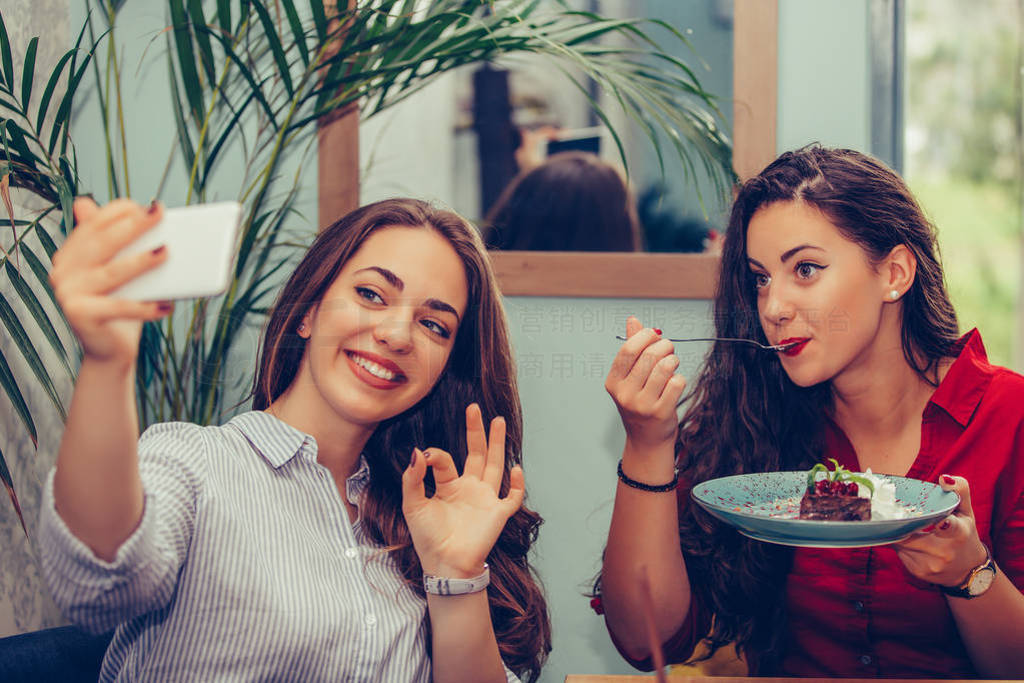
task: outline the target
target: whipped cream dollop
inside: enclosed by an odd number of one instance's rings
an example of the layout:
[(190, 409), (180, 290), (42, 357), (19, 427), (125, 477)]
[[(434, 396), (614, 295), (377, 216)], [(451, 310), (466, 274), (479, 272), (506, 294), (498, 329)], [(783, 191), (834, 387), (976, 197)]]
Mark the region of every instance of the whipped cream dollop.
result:
[(871, 499), (872, 513), (872, 520), (903, 519), (908, 517), (911, 510), (896, 501), (895, 485), (892, 481), (885, 477), (873, 474), (869, 467), (866, 471), (858, 474), (871, 481), (875, 488), (874, 496), (866, 486), (858, 486), (858, 496)]

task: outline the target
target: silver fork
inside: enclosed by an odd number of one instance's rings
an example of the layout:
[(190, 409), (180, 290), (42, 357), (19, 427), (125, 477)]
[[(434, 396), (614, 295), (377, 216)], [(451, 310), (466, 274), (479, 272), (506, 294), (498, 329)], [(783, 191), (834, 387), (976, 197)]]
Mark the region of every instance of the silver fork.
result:
[[(716, 341), (744, 343), (751, 345), (763, 350), (779, 352), (783, 352), (799, 345), (802, 341), (797, 341), (789, 342), (785, 344), (769, 345), (762, 344), (754, 340), (742, 338), (692, 338), (680, 339), (666, 338), (672, 342), (712, 342)], [(616, 338), (620, 340), (624, 341), (628, 338), (617, 334)]]

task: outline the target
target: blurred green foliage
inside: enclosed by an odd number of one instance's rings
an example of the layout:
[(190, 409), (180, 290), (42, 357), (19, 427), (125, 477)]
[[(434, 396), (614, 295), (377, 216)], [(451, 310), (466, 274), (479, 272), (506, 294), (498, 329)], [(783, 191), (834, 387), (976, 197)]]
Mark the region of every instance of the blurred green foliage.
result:
[(1022, 245), (1022, 170), (1021, 27), (1024, 22), (1024, 5), (1018, 0), (976, 0), (968, 4), (955, 0), (907, 0), (907, 56), (906, 145), (905, 177), (938, 230), (949, 289), (964, 331), (976, 326), (983, 334), (991, 362), (1012, 367), (1021, 357), (1013, 348), (1021, 343), (1016, 334)]

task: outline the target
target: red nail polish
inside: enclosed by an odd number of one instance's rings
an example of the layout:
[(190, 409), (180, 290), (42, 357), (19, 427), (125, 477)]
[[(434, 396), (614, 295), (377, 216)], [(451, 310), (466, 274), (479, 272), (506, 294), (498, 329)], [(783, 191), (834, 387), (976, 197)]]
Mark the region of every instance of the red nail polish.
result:
[(163, 313), (170, 312), (174, 306), (173, 302), (169, 301), (161, 301), (157, 303), (158, 311)]
[(151, 250), (151, 254), (154, 256), (158, 256), (162, 254), (162, 253), (166, 251), (166, 245), (162, 245), (158, 247)]
[(946, 484), (951, 485), (955, 484), (955, 479), (951, 475), (945, 474), (941, 476), (942, 483)]
[(146, 213), (151, 215), (156, 213), (158, 209), (158, 201), (155, 199), (153, 199), (147, 208)]
[(662, 336), (662, 330), (659, 328), (653, 328), (655, 333), (660, 336), (661, 334)]
[(939, 529), (944, 531), (950, 528), (951, 524), (951, 523), (948, 519), (944, 519), (939, 525)]

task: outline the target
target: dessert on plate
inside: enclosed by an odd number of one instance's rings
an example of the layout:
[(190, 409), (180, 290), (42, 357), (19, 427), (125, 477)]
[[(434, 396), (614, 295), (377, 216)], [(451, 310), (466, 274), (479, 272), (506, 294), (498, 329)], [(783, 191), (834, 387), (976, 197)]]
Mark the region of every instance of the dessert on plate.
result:
[[(818, 463), (808, 472), (807, 487), (800, 502), (799, 518), (809, 520), (842, 521), (865, 521), (871, 519), (872, 505), (872, 497), (875, 491), (875, 484), (869, 476), (852, 472), (843, 467), (834, 459), (830, 459), (835, 468), (831, 473), (824, 464)], [(861, 486), (869, 495), (863, 496)], [(824, 473), (824, 477), (818, 477), (819, 473)]]

